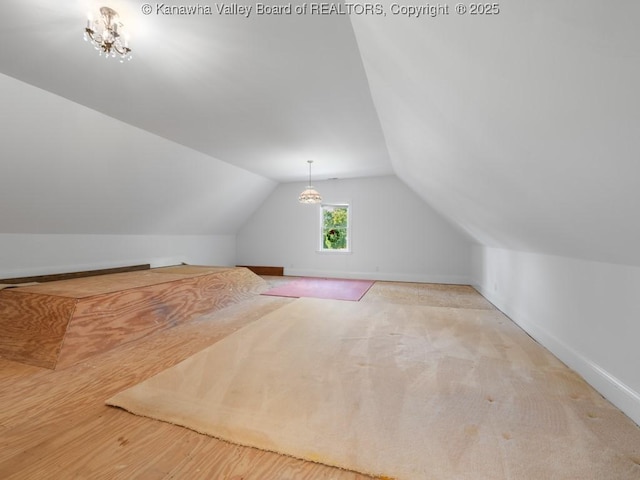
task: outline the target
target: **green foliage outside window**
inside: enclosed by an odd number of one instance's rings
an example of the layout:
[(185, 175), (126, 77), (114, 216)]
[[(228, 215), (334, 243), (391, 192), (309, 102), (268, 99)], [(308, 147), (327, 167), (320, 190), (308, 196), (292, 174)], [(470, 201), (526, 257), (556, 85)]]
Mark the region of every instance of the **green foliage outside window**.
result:
[(323, 238), (323, 248), (330, 250), (342, 250), (346, 249), (348, 244), (347, 240), (348, 230), (348, 206), (323, 206), (322, 212), (323, 218), (323, 226), (322, 230)]

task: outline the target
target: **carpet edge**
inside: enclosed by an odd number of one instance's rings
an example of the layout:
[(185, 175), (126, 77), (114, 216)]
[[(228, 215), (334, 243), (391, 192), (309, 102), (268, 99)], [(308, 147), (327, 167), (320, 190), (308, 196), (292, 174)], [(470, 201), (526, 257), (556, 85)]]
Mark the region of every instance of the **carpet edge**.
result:
[(322, 461), (312, 458), (314, 454), (307, 457), (297, 456), (248, 442), (244, 442), (232, 441), (219, 434), (214, 434), (204, 429), (189, 425), (174, 419), (155, 416), (145, 412), (143, 407), (139, 411), (130, 407), (126, 406), (126, 402), (119, 403), (115, 398), (120, 394), (117, 394), (105, 401), (105, 405), (109, 407), (121, 410), (127, 413), (155, 421), (159, 421), (190, 430), (202, 435), (213, 438), (231, 445), (236, 445), (247, 448), (251, 448), (291, 458), (302, 461), (309, 462), (361, 475), (365, 475), (380, 480), (400, 480), (394, 477), (383, 474), (356, 470), (340, 465), (339, 462)]

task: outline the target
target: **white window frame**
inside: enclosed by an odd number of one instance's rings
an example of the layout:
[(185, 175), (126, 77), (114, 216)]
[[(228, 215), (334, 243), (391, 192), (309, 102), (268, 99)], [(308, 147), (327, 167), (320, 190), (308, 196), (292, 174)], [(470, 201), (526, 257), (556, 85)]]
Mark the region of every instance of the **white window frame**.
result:
[[(326, 254), (348, 254), (352, 253), (352, 226), (353, 210), (350, 202), (324, 202), (320, 204), (319, 213), (319, 228), (317, 236), (318, 240), (318, 248), (317, 253)], [(324, 244), (324, 236), (323, 232), (324, 214), (325, 207), (346, 207), (347, 211), (347, 244), (345, 249), (327, 249)]]

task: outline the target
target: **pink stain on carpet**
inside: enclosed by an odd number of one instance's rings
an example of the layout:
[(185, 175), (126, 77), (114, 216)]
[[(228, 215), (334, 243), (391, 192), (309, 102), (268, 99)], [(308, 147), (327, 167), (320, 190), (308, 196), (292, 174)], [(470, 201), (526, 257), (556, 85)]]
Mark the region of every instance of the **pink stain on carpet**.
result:
[(286, 284), (271, 289), (261, 294), (263, 295), (301, 298), (306, 297), (354, 301), (359, 301), (362, 297), (369, 289), (373, 285), (374, 281), (363, 280), (341, 279), (322, 278), (300, 277)]

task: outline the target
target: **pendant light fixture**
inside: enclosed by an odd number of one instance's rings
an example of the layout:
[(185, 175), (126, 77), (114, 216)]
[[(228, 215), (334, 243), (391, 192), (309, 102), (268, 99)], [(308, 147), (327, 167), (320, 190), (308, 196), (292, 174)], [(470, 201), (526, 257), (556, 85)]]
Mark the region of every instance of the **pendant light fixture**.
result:
[(309, 180), (308, 185), (304, 191), (299, 195), (299, 202), (303, 204), (314, 204), (321, 203), (322, 199), (321, 195), (317, 192), (311, 184), (311, 165), (313, 162), (313, 160), (308, 160), (307, 162), (309, 165)]

